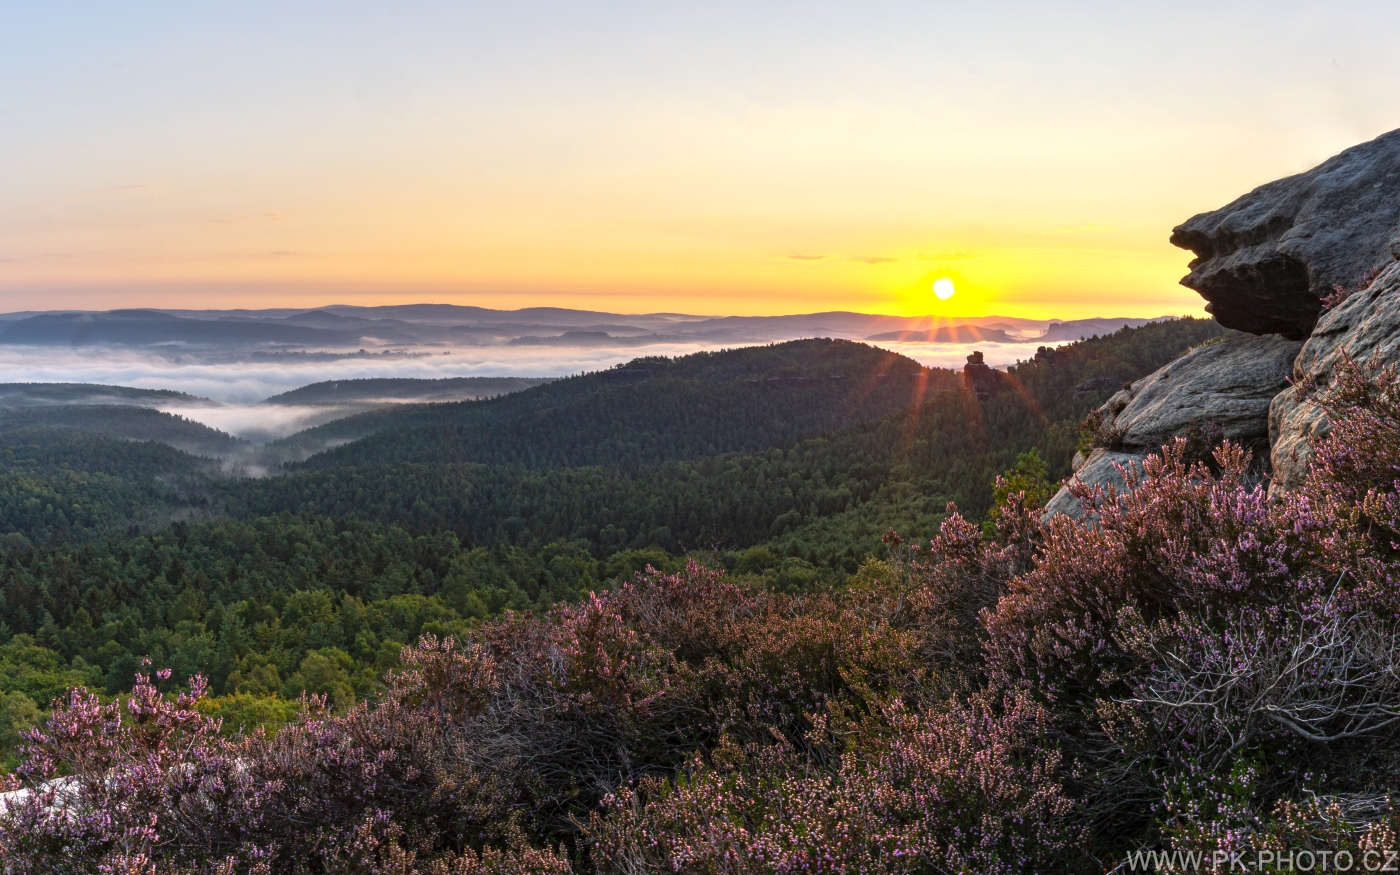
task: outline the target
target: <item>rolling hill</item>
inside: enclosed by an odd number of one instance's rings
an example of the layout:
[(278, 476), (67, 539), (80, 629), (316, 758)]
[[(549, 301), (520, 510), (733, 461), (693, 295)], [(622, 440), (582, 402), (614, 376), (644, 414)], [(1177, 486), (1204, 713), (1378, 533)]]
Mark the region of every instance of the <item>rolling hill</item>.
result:
[(460, 377), (439, 379), (385, 378), (349, 379), (314, 383), (267, 398), (261, 403), (279, 405), (335, 405), (351, 403), (399, 402), (411, 400), (438, 401), (479, 400), (531, 388), (551, 382), (550, 378), (504, 377)]
[(0, 433), (24, 430), (32, 434), (40, 429), (71, 430), (110, 438), (133, 441), (156, 441), (195, 455), (214, 457), (234, 455), (245, 451), (251, 447), (249, 443), (184, 417), (148, 408), (125, 404), (105, 405), (85, 404), (0, 409)]
[(269, 452), (329, 448), (300, 463), (306, 469), (403, 462), (433, 463), (470, 462), (545, 468), (585, 465), (632, 465), (758, 450), (799, 437), (824, 433), (887, 416), (940, 391), (960, 384), (952, 371), (926, 369), (909, 358), (859, 343), (830, 340), (802, 340), (769, 346), (700, 353), (675, 359), (643, 358), (605, 371), (568, 378), (490, 400), (393, 409), (362, 414), (306, 431), (269, 446)]

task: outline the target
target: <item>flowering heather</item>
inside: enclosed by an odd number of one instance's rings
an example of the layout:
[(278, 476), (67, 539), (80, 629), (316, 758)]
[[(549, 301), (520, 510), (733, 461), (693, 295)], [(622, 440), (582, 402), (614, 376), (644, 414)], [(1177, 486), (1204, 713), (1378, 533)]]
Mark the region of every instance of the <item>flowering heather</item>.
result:
[(28, 737), (0, 813), (0, 868), (7, 872), (434, 875), (556, 873), (1078, 872), (1112, 870), (1131, 850), (1362, 849), (1390, 846), (1400, 829), (1390, 798), (1400, 779), (1400, 379), (1395, 370), (1343, 362), (1334, 386), (1319, 396), (1333, 427), (1316, 445), (1307, 487), (1273, 502), (1251, 474), (1249, 453), (1225, 441), (1203, 460), (1200, 446), (1179, 438), (1126, 476), (1127, 490), (1073, 488), (1092, 514), (1040, 521), (1032, 491), (999, 481), (997, 513), (986, 530), (950, 509), (936, 537), (920, 544), (889, 532), (886, 557), (868, 562), (842, 592), (792, 595), (748, 588), (694, 562), (675, 575), (653, 572), (543, 615), (508, 614), (459, 640), (426, 637), (404, 651), (379, 700), (335, 713), (313, 696), (281, 732), (229, 738), (198, 707), (205, 681), (167, 692), (168, 673), (143, 671), (131, 695), (111, 703), (74, 689)]
[(889, 730), (868, 748), (846, 753), (833, 773), (814, 768), (788, 745), (752, 745), (745, 751), (727, 741), (716, 748), (708, 762), (698, 756), (675, 780), (650, 779), (606, 798), (589, 831), (593, 861), (601, 872), (673, 871), (678, 872), (1034, 872), (1062, 855), (1072, 837), (1065, 819), (1072, 805), (1055, 782), (1059, 755), (1037, 744), (1037, 710), (1023, 701), (1008, 702), (1003, 709), (975, 700), (967, 704), (952, 702), (915, 716), (893, 706), (886, 718)]

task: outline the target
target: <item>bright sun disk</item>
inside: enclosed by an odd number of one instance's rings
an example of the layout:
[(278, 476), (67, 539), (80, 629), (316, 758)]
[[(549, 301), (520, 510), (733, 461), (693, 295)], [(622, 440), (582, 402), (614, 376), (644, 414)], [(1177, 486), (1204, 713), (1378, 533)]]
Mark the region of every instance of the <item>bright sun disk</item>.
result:
[(933, 291), (937, 298), (941, 300), (946, 300), (953, 296), (955, 289), (952, 280), (947, 278), (940, 278), (933, 283)]

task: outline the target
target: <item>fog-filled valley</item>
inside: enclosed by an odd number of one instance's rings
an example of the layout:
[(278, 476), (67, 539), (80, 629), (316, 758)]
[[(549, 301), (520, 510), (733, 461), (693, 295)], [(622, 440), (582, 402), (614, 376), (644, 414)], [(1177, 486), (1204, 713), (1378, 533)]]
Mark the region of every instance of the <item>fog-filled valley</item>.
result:
[[(377, 307), (327, 307), (315, 310), (209, 311), (126, 310), (103, 313), (17, 313), (0, 315), (0, 372), (14, 383), (79, 383), (181, 392), (158, 405), (140, 401), (258, 445), (381, 404), (483, 397), (503, 391), (508, 384), (440, 382), (475, 377), (546, 379), (605, 369), (639, 356), (669, 356), (816, 336), (860, 340), (880, 336), (879, 344), (932, 367), (957, 368), (975, 347), (999, 367), (1032, 357), (1038, 345), (1061, 343), (1149, 321), (1125, 318), (1054, 321), (992, 317), (954, 320), (831, 313), (801, 316), (712, 318), (667, 314), (641, 316), (547, 308), (507, 311), (445, 305), (409, 305)], [(386, 383), (356, 396), (289, 394), (312, 384), (355, 385), (363, 379), (440, 381), (410, 389), (408, 382)]]

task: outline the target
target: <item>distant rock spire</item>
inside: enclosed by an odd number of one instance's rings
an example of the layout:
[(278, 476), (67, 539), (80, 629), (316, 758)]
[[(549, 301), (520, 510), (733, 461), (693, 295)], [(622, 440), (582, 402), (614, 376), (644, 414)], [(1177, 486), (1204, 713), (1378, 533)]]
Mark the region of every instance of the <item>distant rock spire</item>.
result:
[(985, 364), (983, 352), (975, 351), (967, 356), (967, 362), (963, 370), (963, 383), (966, 390), (975, 394), (979, 401), (985, 401), (993, 394), (1005, 389), (1005, 379), (1002, 373)]

